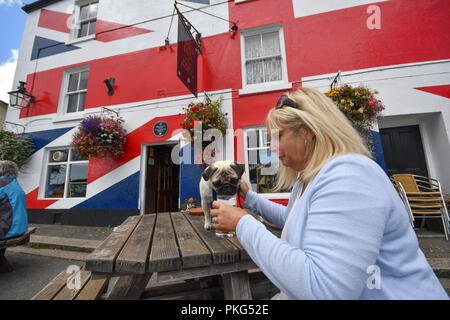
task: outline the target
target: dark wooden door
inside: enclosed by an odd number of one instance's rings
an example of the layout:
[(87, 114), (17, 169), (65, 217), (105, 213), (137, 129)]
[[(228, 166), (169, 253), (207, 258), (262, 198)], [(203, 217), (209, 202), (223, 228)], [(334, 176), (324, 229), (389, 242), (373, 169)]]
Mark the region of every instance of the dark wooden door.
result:
[(147, 162), (146, 194), (145, 213), (169, 212), (178, 211), (179, 185), (179, 165), (175, 165), (171, 160), (171, 152), (172, 146), (164, 146), (152, 146), (148, 147)]
[(428, 174), (421, 136), (418, 125), (410, 126), (380, 129), (380, 133), (388, 176), (399, 173), (407, 173), (425, 176), (428, 176)]

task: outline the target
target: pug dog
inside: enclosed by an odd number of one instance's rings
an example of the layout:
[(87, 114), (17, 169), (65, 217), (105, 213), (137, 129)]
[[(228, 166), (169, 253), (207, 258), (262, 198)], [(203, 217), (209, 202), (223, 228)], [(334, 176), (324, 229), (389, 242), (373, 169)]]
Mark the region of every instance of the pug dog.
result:
[(213, 229), (212, 223), (211, 221), (210, 206), (213, 200), (213, 194), (212, 190), (215, 190), (218, 195), (228, 196), (232, 197), (237, 195), (242, 178), (247, 183), (250, 188), (250, 183), (248, 179), (244, 174), (245, 166), (237, 162), (229, 160), (225, 160), (223, 161), (218, 161), (206, 168), (203, 172), (199, 185), (201, 200), (201, 206), (203, 210), (205, 219), (204, 226), (205, 230), (209, 230)]

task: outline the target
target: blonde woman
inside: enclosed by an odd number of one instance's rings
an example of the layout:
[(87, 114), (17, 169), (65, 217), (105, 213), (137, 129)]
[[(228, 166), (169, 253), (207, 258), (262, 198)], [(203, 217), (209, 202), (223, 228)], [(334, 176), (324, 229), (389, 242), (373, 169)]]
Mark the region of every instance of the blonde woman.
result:
[(269, 111), (266, 122), (269, 134), (279, 133), (279, 138), (272, 142), (271, 151), (279, 154), (280, 166), (277, 187), (293, 187), (287, 207), (272, 202), (251, 191), (245, 183), (241, 183), (241, 195), (245, 200), (242, 205), (283, 229), (280, 239), (270, 233), (265, 226), (243, 210), (215, 201), (211, 212), (215, 226), (221, 229), (235, 230), (240, 242), (257, 265), (280, 290), (275, 299), (449, 299), (419, 247), (417, 238), (410, 224), (405, 208), (384, 171), (373, 161), (359, 134), (328, 97), (313, 88), (303, 88), (294, 93), (281, 96), (276, 106)]

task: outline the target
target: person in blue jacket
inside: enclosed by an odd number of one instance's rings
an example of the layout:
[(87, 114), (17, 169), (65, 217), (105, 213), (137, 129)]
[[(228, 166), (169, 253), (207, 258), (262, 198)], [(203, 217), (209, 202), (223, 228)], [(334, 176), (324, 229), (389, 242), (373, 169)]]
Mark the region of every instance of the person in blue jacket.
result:
[(345, 116), (329, 98), (313, 88), (302, 88), (293, 93), (282, 95), (276, 106), (269, 111), (266, 121), (268, 131), (271, 135), (271, 151), (277, 153), (280, 161), (277, 188), (293, 188), (287, 207), (270, 201), (251, 191), (245, 182), (241, 182), (240, 196), (245, 199), (243, 206), (260, 215), (268, 221), (282, 228), (281, 238), (276, 237), (264, 225), (243, 209), (215, 201), (211, 210), (214, 226), (223, 229), (235, 231), (239, 241), (260, 269), (281, 291), (273, 299), (449, 299), (447, 295), (419, 247), (417, 237), (410, 223), (404, 205), (386, 174), (378, 164), (371, 159), (371, 155), (360, 136)]
[(0, 162), (0, 239), (10, 238), (22, 235), (28, 230), (28, 223), (26, 207), (26, 195), (25, 193), (17, 181), (18, 167), (14, 162), (5, 160)]

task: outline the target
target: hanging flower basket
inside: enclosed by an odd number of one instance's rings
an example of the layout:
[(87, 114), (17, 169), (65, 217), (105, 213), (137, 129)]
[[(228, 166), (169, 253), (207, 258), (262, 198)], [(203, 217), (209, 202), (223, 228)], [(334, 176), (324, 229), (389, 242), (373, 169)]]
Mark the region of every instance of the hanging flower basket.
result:
[[(185, 111), (185, 119), (180, 125), (189, 132), (191, 140), (202, 138), (207, 130), (212, 129), (217, 129), (225, 136), (228, 123), (227, 117), (229, 113), (223, 113), (221, 109), (222, 98), (217, 99), (219, 100), (196, 103), (190, 103), (187, 108), (183, 108)], [(204, 149), (213, 141), (201, 141), (202, 147), (202, 152), (203, 156), (202, 159), (195, 159), (195, 162), (204, 164), (211, 161), (204, 161), (207, 160), (212, 160), (209, 158), (215, 156), (214, 152), (210, 155), (203, 153)], [(198, 134), (196, 137), (194, 129), (195, 122), (201, 122), (201, 126), (202, 133), (201, 138)]]
[(7, 131), (2, 130), (0, 133), (0, 160), (7, 160), (15, 162), (20, 169), (23, 165), (27, 162), (31, 155), (34, 149), (34, 145), (30, 137), (26, 135), (20, 135)]
[(126, 142), (126, 130), (122, 127), (123, 119), (119, 118), (115, 119), (112, 117), (107, 116), (91, 115), (81, 121), (77, 131), (75, 133), (71, 145), (74, 149), (76, 156), (83, 157), (104, 157), (108, 154), (115, 158), (119, 157), (124, 154), (123, 150)]
[(353, 125), (367, 141), (369, 149), (373, 152), (373, 143), (371, 131), (372, 126), (381, 117), (381, 113), (385, 108), (382, 102), (374, 96), (379, 92), (363, 86), (353, 87), (349, 85), (346, 85), (332, 89), (324, 94), (332, 99), (339, 108), (346, 116), (351, 121)]

